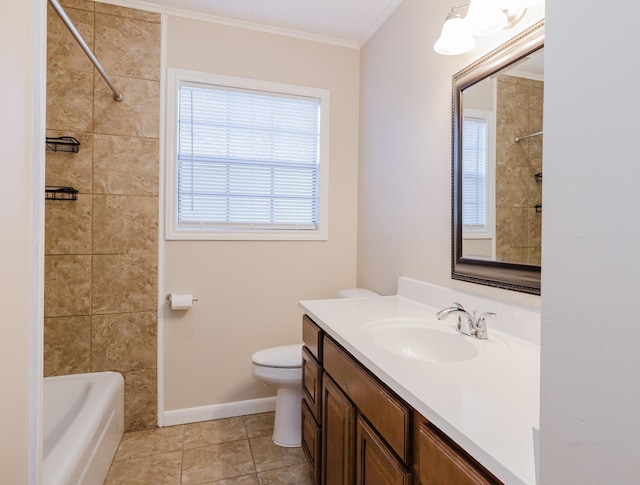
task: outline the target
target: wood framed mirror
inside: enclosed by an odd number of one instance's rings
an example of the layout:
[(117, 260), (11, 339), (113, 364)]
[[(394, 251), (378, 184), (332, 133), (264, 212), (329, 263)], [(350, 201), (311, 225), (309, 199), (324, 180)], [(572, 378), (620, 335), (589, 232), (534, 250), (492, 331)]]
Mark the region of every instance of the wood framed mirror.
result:
[(541, 21), (452, 76), (452, 278), (469, 282), (533, 294), (540, 294), (542, 193), (542, 128), (544, 81), (544, 21)]

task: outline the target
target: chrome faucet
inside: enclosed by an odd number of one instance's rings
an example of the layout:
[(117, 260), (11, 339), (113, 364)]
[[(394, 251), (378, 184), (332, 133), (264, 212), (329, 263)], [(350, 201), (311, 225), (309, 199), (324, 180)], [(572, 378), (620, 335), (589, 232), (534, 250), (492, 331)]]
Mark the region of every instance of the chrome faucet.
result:
[(468, 313), (460, 303), (454, 302), (452, 307), (449, 307), (441, 310), (436, 313), (438, 320), (443, 320), (453, 313), (458, 314), (457, 330), (464, 334), (480, 339), (487, 339), (488, 335), (485, 317), (497, 315), (491, 312), (486, 312), (476, 317), (476, 312)]

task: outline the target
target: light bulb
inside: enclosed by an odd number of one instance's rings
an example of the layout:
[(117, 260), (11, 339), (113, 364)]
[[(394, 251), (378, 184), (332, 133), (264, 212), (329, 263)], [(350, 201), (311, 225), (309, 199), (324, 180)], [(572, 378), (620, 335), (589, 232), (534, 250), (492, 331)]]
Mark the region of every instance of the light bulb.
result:
[(438, 53), (444, 55), (458, 55), (469, 51), (475, 47), (476, 42), (470, 34), (467, 29), (466, 23), (457, 10), (453, 9), (448, 15), (442, 28), (441, 34), (434, 46), (434, 50)]
[(469, 31), (473, 35), (486, 35), (497, 32), (505, 27), (508, 23), (507, 16), (498, 5), (495, 0), (471, 0), (467, 14), (464, 21), (467, 22)]

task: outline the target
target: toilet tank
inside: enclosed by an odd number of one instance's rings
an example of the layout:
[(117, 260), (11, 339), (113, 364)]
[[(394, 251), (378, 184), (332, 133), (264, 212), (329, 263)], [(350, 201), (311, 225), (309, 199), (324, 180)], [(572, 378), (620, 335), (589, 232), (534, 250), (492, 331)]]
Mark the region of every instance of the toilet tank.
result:
[(336, 298), (353, 298), (374, 297), (381, 296), (376, 292), (368, 289), (360, 288), (351, 288), (347, 289), (342, 289), (336, 292)]

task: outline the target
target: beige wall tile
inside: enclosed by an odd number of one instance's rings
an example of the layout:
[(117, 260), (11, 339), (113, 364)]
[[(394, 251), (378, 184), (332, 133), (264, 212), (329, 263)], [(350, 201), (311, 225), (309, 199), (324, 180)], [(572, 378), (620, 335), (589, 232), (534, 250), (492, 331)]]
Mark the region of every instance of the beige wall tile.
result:
[(54, 201), (50, 200), (45, 202), (45, 254), (90, 254), (91, 250), (91, 196), (86, 194), (79, 194), (77, 201)]
[(75, 374), (90, 372), (91, 317), (87, 316), (69, 317), (45, 318), (44, 323), (44, 376)]
[(149, 311), (155, 311), (157, 307), (157, 254), (149, 255), (93, 255), (92, 286), (92, 314), (119, 313)]
[(92, 316), (91, 357), (91, 368), (92, 372), (112, 370), (123, 372), (156, 368), (157, 350), (157, 320), (155, 312), (133, 313), (98, 315)]
[(104, 3), (96, 3), (95, 8), (96, 12), (104, 13), (117, 16), (135, 19), (151, 22), (160, 23), (161, 18), (160, 14), (153, 12), (117, 6)]
[(46, 127), (50, 130), (91, 132), (93, 125), (93, 72), (87, 72), (68, 69), (47, 69), (46, 116)]
[[(47, 12), (47, 69), (70, 69), (80, 71), (92, 72), (93, 66), (90, 60), (61, 19), (49, 4)], [(94, 41), (94, 12), (72, 8), (65, 8), (65, 11), (87, 44), (93, 49)]]
[(152, 138), (129, 137), (109, 135), (94, 135), (93, 192), (100, 194), (126, 194), (158, 196), (159, 165), (159, 140)]
[(72, 186), (81, 193), (91, 193), (92, 176), (93, 136), (87, 133), (47, 130), (46, 137), (74, 136), (80, 143), (79, 149), (78, 153), (46, 151), (46, 171), (45, 175), (46, 185), (61, 186)]
[(45, 259), (45, 286), (44, 297), (45, 317), (62, 316), (89, 315), (91, 306), (91, 255), (47, 255)]
[(148, 369), (148, 370), (125, 372), (123, 374), (125, 381), (125, 430), (143, 429), (156, 426), (157, 392), (157, 375), (155, 369)]
[(528, 87), (508, 82), (503, 82), (504, 75), (498, 80), (498, 89), (500, 93), (497, 99), (497, 112), (496, 117), (497, 123), (512, 123), (521, 126), (526, 126), (527, 122), (528, 92)]
[(61, 0), (60, 3), (63, 7), (67, 7), (81, 9), (85, 10), (94, 11), (94, 2), (89, 0)]
[(158, 197), (123, 195), (93, 195), (93, 254), (157, 253), (158, 237)]
[[(95, 23), (94, 3), (87, 0), (62, 0), (67, 12), (119, 88), (125, 92), (125, 103), (116, 103), (103, 78), (94, 75), (94, 68), (51, 7), (48, 13), (47, 136), (74, 136), (82, 143), (78, 153), (46, 152), (46, 184), (72, 186), (81, 192), (77, 202), (46, 202), (45, 316), (45, 371), (54, 374), (109, 369), (123, 370), (126, 384), (126, 425), (129, 430), (156, 426), (157, 254), (129, 255), (90, 255), (91, 251), (127, 253), (132, 252), (157, 253), (159, 147), (159, 15), (102, 4), (99, 11), (119, 16), (100, 14), (99, 26)], [(98, 136), (96, 174), (93, 173), (94, 131), (97, 126), (105, 130)], [(161, 472), (162, 477), (179, 482), (180, 466), (173, 467), (169, 456), (169, 468), (177, 473)], [(140, 466), (117, 470), (115, 481), (139, 472)], [(157, 471), (142, 470), (141, 480), (145, 481)], [(117, 76), (147, 76), (155, 81), (145, 81)], [(93, 199), (93, 189), (106, 195)], [(92, 231), (99, 236), (96, 245), (92, 244)], [(91, 294), (96, 295), (96, 303), (92, 308)], [(97, 206), (97, 220), (93, 216), (93, 205)], [(112, 192), (125, 197), (106, 196)], [(99, 42), (95, 42), (94, 32), (100, 36)], [(97, 315), (89, 316), (93, 308)]]
[(153, 138), (159, 138), (159, 113), (160, 91), (159, 82), (113, 76), (111, 78), (116, 87), (124, 93), (124, 101), (120, 102), (114, 101), (112, 92), (101, 78), (96, 80), (94, 105), (94, 113), (95, 133)]
[(160, 24), (99, 13), (95, 13), (95, 37), (96, 55), (109, 75), (160, 81)]

